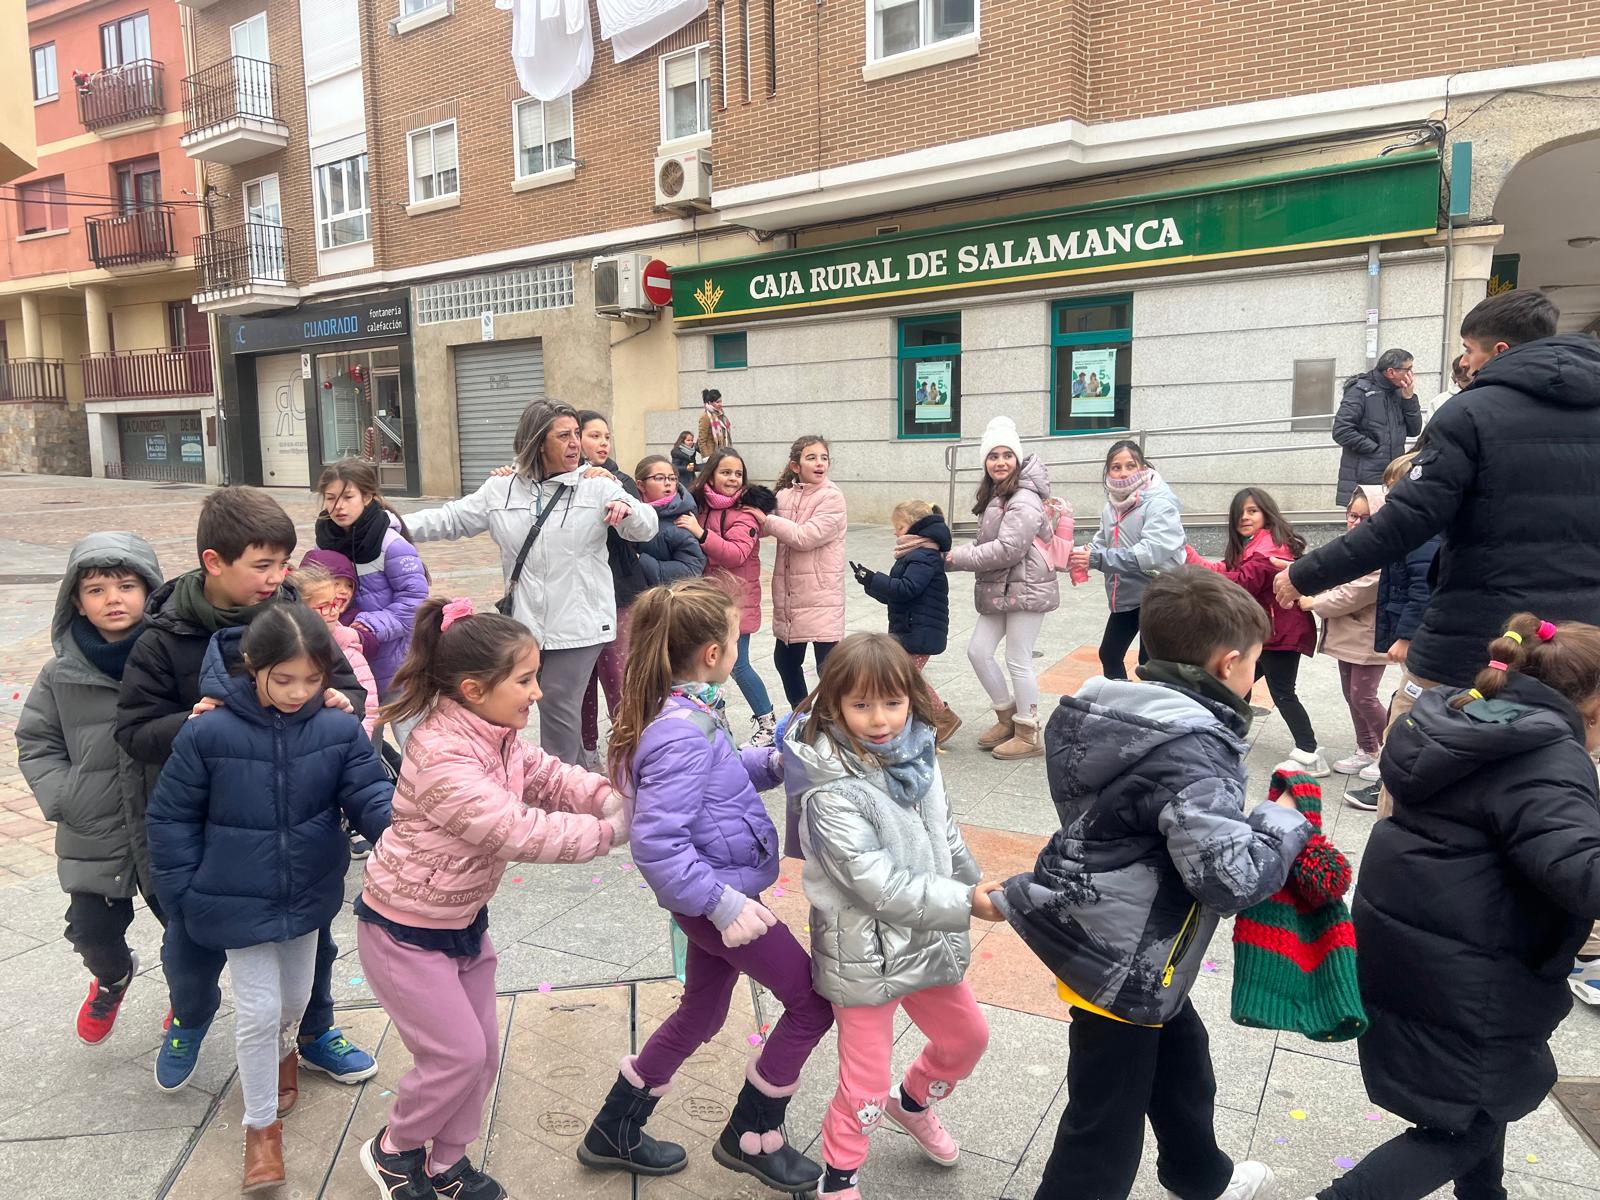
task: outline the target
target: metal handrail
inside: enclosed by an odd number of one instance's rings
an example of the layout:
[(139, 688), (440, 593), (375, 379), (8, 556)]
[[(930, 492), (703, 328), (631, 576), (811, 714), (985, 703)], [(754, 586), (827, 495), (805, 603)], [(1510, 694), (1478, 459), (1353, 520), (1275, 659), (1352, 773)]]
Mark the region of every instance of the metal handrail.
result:
[(263, 283), (282, 285), (289, 283), (291, 266), (289, 249), (293, 231), (284, 227), (257, 222), (245, 222), (197, 236), (195, 242), (196, 266), (200, 276), (200, 293), (230, 292)]
[(271, 122), (280, 120), (276, 105), (279, 69), (278, 63), (239, 56), (232, 56), (182, 79), (184, 114), (189, 133), (194, 134), (241, 119)]
[(138, 119), (164, 114), (163, 78), (165, 65), (157, 60), (140, 59), (82, 77), (77, 84), (79, 118), (85, 128), (92, 131)]
[(131, 210), (92, 215), (84, 219), (90, 256), (98, 268), (114, 268), (172, 261), (176, 256), (173, 229), (174, 206), (167, 204), (156, 204)]

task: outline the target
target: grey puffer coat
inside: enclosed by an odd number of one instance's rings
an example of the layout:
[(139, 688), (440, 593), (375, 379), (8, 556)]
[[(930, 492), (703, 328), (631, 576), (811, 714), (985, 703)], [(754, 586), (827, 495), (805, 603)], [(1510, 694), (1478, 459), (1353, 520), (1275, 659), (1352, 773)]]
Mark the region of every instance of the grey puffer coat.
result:
[(1112, 504), (1104, 505), (1098, 530), (1089, 544), (1090, 566), (1104, 573), (1108, 603), (1112, 612), (1127, 612), (1141, 607), (1143, 592), (1155, 575), (1184, 566), (1187, 537), (1183, 524), (1181, 505), (1175, 493), (1154, 470), (1137, 503), (1119, 516)]
[(1019, 486), (1008, 500), (992, 499), (982, 513), (976, 542), (954, 548), (949, 562), (952, 569), (976, 572), (975, 603), (978, 613), (990, 615), (1016, 612), (1049, 613), (1059, 606), (1059, 590), (1056, 574), (1035, 542), (1047, 523), (1043, 502), (1051, 496), (1048, 471), (1035, 455), (1028, 455), (1019, 467)]
[(91, 567), (125, 566), (138, 573), (152, 592), (163, 583), (156, 554), (145, 540), (131, 533), (108, 532), (89, 535), (74, 546), (58, 595), (51, 629), (55, 657), (43, 667), (26, 701), (16, 730), (19, 764), (46, 820), (56, 823), (55, 849), (62, 891), (130, 899), (139, 885), (150, 891), (149, 855), (145, 834), (145, 770), (120, 749), (113, 737), (121, 681), (91, 665), (69, 630), (77, 613), (73, 603), (81, 575)]
[(790, 722), (782, 746), (792, 836), (796, 829), (805, 860), (803, 882), (811, 907), (812, 975), (816, 993), (842, 1007), (876, 1006), (928, 988), (953, 985), (963, 978), (970, 960), (969, 926), (973, 891), (982, 874), (964, 842), (950, 810), (927, 731), (931, 778), (921, 797), (901, 802), (890, 794), (882, 767), (865, 762), (825, 736), (810, 746), (796, 736), (810, 718), (804, 714)]

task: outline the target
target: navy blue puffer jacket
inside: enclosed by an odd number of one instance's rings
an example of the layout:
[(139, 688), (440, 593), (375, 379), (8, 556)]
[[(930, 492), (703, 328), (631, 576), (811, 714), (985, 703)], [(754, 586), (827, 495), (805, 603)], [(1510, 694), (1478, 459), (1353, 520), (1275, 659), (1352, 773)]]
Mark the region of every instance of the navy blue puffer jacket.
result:
[(201, 694), (224, 699), (224, 706), (183, 725), (148, 806), (147, 825), (154, 885), (165, 912), (184, 921), (190, 937), (203, 946), (225, 949), (285, 941), (322, 928), (342, 905), (350, 848), (340, 826), (341, 808), (367, 839), (375, 842), (389, 822), (393, 787), (357, 717), (312, 701), (292, 714), (261, 706), (251, 677), (236, 673), (243, 628), (229, 628), (213, 637), (201, 670)]
[(910, 655), (939, 655), (947, 648), (949, 621), (949, 592), (944, 556), (952, 546), (951, 532), (943, 516), (936, 513), (921, 518), (907, 529), (907, 535), (924, 537), (933, 542), (936, 549), (925, 547), (911, 551), (896, 561), (889, 573), (875, 572), (863, 583), (867, 594), (888, 606), (889, 632)]

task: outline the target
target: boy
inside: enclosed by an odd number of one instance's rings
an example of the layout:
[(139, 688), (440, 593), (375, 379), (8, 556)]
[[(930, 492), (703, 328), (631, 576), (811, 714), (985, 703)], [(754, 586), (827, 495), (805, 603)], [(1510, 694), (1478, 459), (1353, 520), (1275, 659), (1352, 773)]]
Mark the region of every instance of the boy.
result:
[(1117, 1200), (1128, 1195), (1139, 1167), (1147, 1115), (1160, 1146), (1159, 1183), (1178, 1196), (1245, 1200), (1263, 1194), (1273, 1175), (1263, 1163), (1231, 1163), (1216, 1143), (1213, 1126), (1215, 1083), (1205, 1028), (1188, 998), (1220, 916), (1239, 912), (1279, 890), (1312, 830), (1288, 797), (1244, 815), (1246, 737), (1255, 665), (1270, 628), (1265, 612), (1241, 587), (1200, 567), (1161, 574), (1143, 594), (1139, 632), (1151, 660), (1137, 669), (1142, 682), (1091, 679), (1075, 697), (1063, 697), (1046, 730), (1047, 772), (1062, 828), (1041, 853), (1033, 874), (1013, 877), (992, 899), (1058, 980), (1058, 991), (1072, 1007), (1066, 1108), (1035, 1200)]
[(142, 895), (159, 921), (161, 914), (152, 890), (144, 831), (143, 774), (112, 741), (118, 693), (126, 662), (142, 628), (146, 595), (163, 580), (155, 552), (147, 542), (131, 533), (105, 532), (88, 535), (71, 549), (51, 628), (55, 657), (44, 665), (25, 704), (16, 732), (19, 765), (46, 819), (55, 823), (59, 881), (68, 898), (66, 936), (92, 975), (87, 995), (76, 1016), (77, 1034), (84, 1043), (97, 1046), (109, 1036), (139, 963), (124, 936), (134, 919), (134, 895)]
[[(146, 602), (146, 626), (128, 660), (117, 709), (116, 740), (133, 759), (145, 765), (146, 800), (185, 720), (200, 716), (221, 703), (200, 694), (200, 668), (212, 635), (221, 628), (248, 624), (261, 604), (275, 599), (296, 602), (299, 596), (284, 582), (297, 537), (291, 518), (268, 493), (247, 486), (215, 490), (203, 503), (196, 532), (201, 567), (164, 584)], [(155, 1064), (155, 1080), (164, 1091), (175, 1091), (189, 1082), (201, 1044), (220, 1003), (219, 981), (226, 955), (194, 944), (180, 918), (168, 922), (161, 953), (172, 1002), (172, 1021)], [(369, 1077), (377, 1070), (373, 1058), (349, 1042), (333, 1024), (331, 969), (338, 950), (326, 928), (319, 937), (312, 998), (300, 1028), (299, 1055), (304, 1064), (350, 1084)], [(363, 715), (366, 696), (342, 656), (324, 701)]]

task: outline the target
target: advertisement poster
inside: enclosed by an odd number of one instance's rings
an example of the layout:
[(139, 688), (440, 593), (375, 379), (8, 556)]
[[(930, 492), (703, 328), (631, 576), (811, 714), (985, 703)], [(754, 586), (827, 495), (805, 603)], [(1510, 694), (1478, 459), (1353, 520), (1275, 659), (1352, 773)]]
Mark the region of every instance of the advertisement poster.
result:
[(1115, 409), (1115, 382), (1117, 349), (1074, 350), (1071, 357), (1071, 401), (1070, 412), (1073, 417), (1113, 416)]
[(918, 362), (915, 366), (915, 386), (914, 407), (915, 421), (921, 423), (934, 423), (947, 422), (952, 419), (952, 403), (951, 384), (953, 364), (949, 360)]
[(180, 436), (180, 457), (182, 462), (188, 464), (199, 464), (203, 462), (203, 449), (201, 433), (183, 432)]
[(146, 460), (153, 463), (167, 461), (168, 451), (167, 437), (164, 433), (146, 437)]

